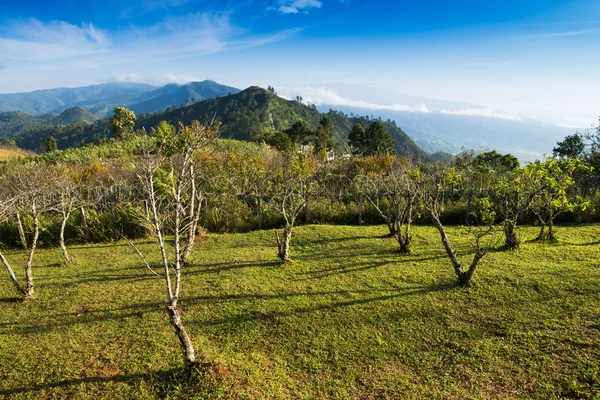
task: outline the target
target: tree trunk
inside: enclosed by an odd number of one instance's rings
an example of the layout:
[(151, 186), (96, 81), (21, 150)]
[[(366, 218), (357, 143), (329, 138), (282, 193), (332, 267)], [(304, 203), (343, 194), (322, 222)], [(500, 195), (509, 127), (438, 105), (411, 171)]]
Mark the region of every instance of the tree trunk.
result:
[(395, 221), (388, 221), (387, 224), (389, 232), (388, 237), (394, 237), (396, 236), (398, 232)]
[(305, 193), (304, 197), (305, 201), (304, 214), (305, 224), (308, 224), (310, 220), (309, 209), (309, 194), (307, 193)]
[(20, 295), (25, 295), (25, 291), (21, 285), (20, 284), (14, 272), (11, 267), (10, 263), (8, 261), (0, 251), (0, 259), (4, 265), (7, 270), (8, 273), (13, 284)]
[(59, 238), (60, 243), (60, 247), (62, 251), (64, 259), (67, 264), (71, 262), (66, 245), (65, 244), (65, 236), (64, 234), (67, 221), (69, 217), (69, 213), (63, 213), (60, 229)]
[(195, 350), (191, 341), (191, 339), (184, 327), (181, 321), (181, 317), (180, 312), (176, 305), (172, 303), (167, 307), (167, 311), (169, 315), (172, 326), (174, 327), (185, 355), (187, 363), (195, 363), (196, 361)]
[(89, 230), (86, 217), (86, 214), (83, 206), (80, 206), (80, 211), (82, 226), (84, 235), (84, 239), (85, 241), (89, 240), (90, 235), (89, 234)]
[(21, 214), (17, 211), (16, 215), (17, 221), (17, 226), (21, 244), (25, 251), (28, 247), (27, 240), (25, 234), (22, 222), (20, 215)]
[(504, 226), (505, 244), (507, 248), (513, 250), (518, 249), (520, 244), (516, 231), (516, 221), (507, 220), (504, 221)]
[(257, 196), (257, 211), (258, 229), (261, 230), (262, 228), (262, 201), (261, 196)]
[(400, 229), (395, 236), (394, 234), (394, 238), (396, 239), (400, 246), (400, 252), (403, 254), (409, 255), (411, 252), (411, 239), (408, 233), (405, 235), (403, 235)]
[(548, 233), (547, 237), (548, 241), (554, 241), (557, 239), (554, 237), (553, 226), (553, 220), (555, 216), (551, 214), (549, 218), (548, 225)]
[(279, 234), (276, 230), (276, 235), (278, 246), (278, 255), (282, 262), (291, 262), (289, 253), (292, 234), (292, 227), (290, 224), (286, 224), (284, 228), (283, 239), (279, 238)]
[(485, 254), (483, 250), (478, 247), (471, 265), (467, 271), (465, 271), (462, 265), (456, 256), (456, 254), (451, 247), (445, 230), (438, 217), (432, 213), (432, 219), (436, 228), (437, 228), (440, 234), (442, 242), (447, 254), (453, 265), (455, 273), (458, 279), (459, 284), (466, 285), (470, 282), (475, 271), (478, 263)]
[(359, 225), (362, 224), (363, 220), (363, 207), (364, 197), (363, 193), (360, 193), (359, 198), (359, 208), (358, 212), (359, 214), (358, 219), (358, 223)]
[(39, 235), (39, 220), (35, 202), (34, 202), (32, 206), (32, 212), (33, 216), (34, 228), (33, 238), (27, 262), (25, 267), (26, 279), (26, 285), (24, 295), (26, 299), (33, 297), (34, 291), (33, 277), (32, 270), (32, 266), (34, 253), (36, 248)]

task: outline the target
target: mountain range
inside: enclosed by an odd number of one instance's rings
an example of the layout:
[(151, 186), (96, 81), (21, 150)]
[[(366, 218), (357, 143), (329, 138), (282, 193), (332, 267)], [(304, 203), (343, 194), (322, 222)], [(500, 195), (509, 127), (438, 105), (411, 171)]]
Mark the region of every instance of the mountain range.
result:
[(160, 87), (139, 83), (108, 83), (76, 88), (64, 88), (41, 90), (25, 93), (0, 94), (0, 112), (20, 111), (32, 115), (57, 114), (69, 108), (78, 106), (89, 111), (97, 117), (102, 118), (110, 114), (116, 106), (125, 106), (137, 113), (162, 111), (168, 107), (178, 107), (187, 101), (194, 102), (219, 96), (225, 96), (232, 93), (238, 93), (239, 89), (222, 85), (209, 80), (199, 82), (191, 82), (183, 85), (175, 84), (170, 84)]
[[(106, 118), (115, 106), (126, 106), (138, 114), (137, 126), (149, 129), (164, 119), (174, 123), (180, 120), (185, 123), (195, 119), (203, 121), (215, 118), (223, 122), (221, 128), (222, 136), (246, 140), (256, 139), (272, 130), (284, 130), (299, 119), (305, 119), (314, 130), (323, 113), (330, 115), (334, 124), (334, 136), (336, 145), (340, 146), (346, 143), (347, 135), (353, 123), (369, 124), (375, 117), (383, 119), (397, 142), (400, 153), (444, 152), (457, 153), (463, 148), (481, 150), (487, 149), (516, 155), (523, 161), (532, 160), (544, 153), (550, 153), (555, 144), (575, 130), (497, 111), (478, 105), (372, 91), (364, 92), (365, 101), (327, 103), (322, 101), (318, 107), (284, 99), (259, 87), (251, 87), (243, 91), (211, 81), (185, 83), (184, 85), (168, 84), (162, 87), (136, 83), (110, 83), (71, 89), (67, 88), (43, 90), (28, 93), (0, 94), (0, 116), (0, 137), (17, 135), (16, 139), (24, 148), (37, 149), (46, 136), (53, 135), (59, 140), (59, 147), (77, 146), (111, 136), (112, 129)], [(375, 102), (391, 104), (391, 106), (378, 106)], [(396, 106), (402, 104), (414, 104), (414, 107)]]

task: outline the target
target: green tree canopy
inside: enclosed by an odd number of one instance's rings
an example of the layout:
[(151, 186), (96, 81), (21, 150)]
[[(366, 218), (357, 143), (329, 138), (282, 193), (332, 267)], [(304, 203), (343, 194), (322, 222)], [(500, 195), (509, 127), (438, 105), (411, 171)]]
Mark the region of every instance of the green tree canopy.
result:
[(45, 141), (45, 146), (47, 154), (55, 151), (58, 150), (57, 142), (55, 138), (52, 136), (48, 136)]
[(356, 151), (360, 153), (364, 153), (366, 149), (366, 135), (365, 130), (361, 125), (357, 123), (352, 128), (348, 136), (348, 142)]
[(115, 138), (121, 140), (129, 134), (133, 133), (136, 118), (134, 112), (124, 107), (116, 107), (114, 110), (114, 114), (110, 121), (112, 125), (114, 130)]
[(557, 146), (553, 148), (553, 156), (561, 158), (571, 158), (569, 159), (581, 158), (585, 150), (585, 144), (582, 135), (578, 133), (568, 136), (561, 142), (557, 142)]
[(320, 154), (329, 150), (333, 147), (333, 128), (330, 117), (326, 115), (327, 116), (323, 116), (317, 128), (314, 140), (314, 151), (316, 154)]
[(295, 144), (306, 144), (310, 139), (313, 134), (312, 130), (310, 128), (307, 123), (303, 120), (298, 120), (298, 121), (291, 126), (291, 127), (284, 131), (288, 136), (291, 142)]
[(366, 149), (365, 155), (388, 154), (395, 154), (395, 143), (392, 136), (385, 128), (381, 121), (376, 121), (368, 127), (365, 133), (366, 141), (365, 149)]

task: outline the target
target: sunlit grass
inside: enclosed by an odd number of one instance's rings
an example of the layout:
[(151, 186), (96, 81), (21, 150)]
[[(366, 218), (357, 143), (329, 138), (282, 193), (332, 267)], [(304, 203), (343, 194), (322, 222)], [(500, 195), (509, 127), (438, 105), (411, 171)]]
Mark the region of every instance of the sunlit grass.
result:
[[(384, 398), (595, 398), (600, 390), (600, 287), (598, 225), (572, 228), (558, 227), (559, 244), (524, 243), (518, 252), (491, 251), (482, 261), (471, 288), (459, 288), (434, 228), (416, 226), (412, 256), (401, 256), (394, 241), (379, 237), (386, 232), (384, 227), (307, 226), (296, 228), (292, 248), (293, 264), (279, 265), (273, 230), (233, 235), (211, 235), (199, 244), (185, 273), (181, 304), (184, 322), (205, 362), (194, 370), (183, 370), (183, 358), (163, 307), (166, 293), (163, 283), (142, 266), (134, 252), (122, 243), (72, 247), (75, 264), (63, 266), (59, 250), (39, 250), (34, 271), (37, 299), (21, 304), (6, 275), (0, 282), (0, 396), (19, 398), (307, 398), (379, 399)], [(460, 228), (449, 228), (450, 237), (464, 260), (470, 261), (467, 237)], [(157, 264), (159, 255), (150, 240), (138, 244)], [(20, 267), (25, 258), (24, 252), (11, 252), (7, 256)], [(525, 239), (535, 237), (535, 227), (520, 231)]]

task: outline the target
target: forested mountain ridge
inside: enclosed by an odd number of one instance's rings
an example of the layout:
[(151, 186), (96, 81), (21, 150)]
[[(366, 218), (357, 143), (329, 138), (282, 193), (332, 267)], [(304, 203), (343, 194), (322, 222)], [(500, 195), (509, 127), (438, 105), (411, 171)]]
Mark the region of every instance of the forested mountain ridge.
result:
[[(334, 145), (340, 147), (346, 144), (348, 134), (353, 125), (357, 123), (367, 127), (374, 121), (368, 117), (356, 117), (350, 118), (344, 113), (332, 110), (324, 114), (320, 113), (314, 106), (308, 106), (297, 101), (292, 101), (279, 97), (275, 93), (256, 86), (252, 86), (241, 92), (222, 97), (217, 97), (164, 112), (141, 116), (136, 122), (136, 129), (144, 129), (148, 131), (163, 121), (176, 125), (180, 122), (187, 124), (194, 120), (205, 121), (215, 120), (221, 122), (220, 133), (221, 137), (249, 141), (254, 140), (258, 141), (271, 132), (286, 130), (299, 120), (305, 120), (311, 130), (315, 130), (323, 115), (328, 115), (332, 121)], [(38, 149), (47, 136), (55, 137), (60, 149), (85, 145), (89, 143), (96, 143), (102, 139), (113, 137), (112, 126), (107, 118), (87, 125), (82, 124), (30, 130), (15, 136), (18, 146), (28, 149)], [(394, 123), (384, 122), (385, 126), (395, 140), (395, 147), (398, 154), (424, 158), (428, 156)]]
[(183, 107), (204, 100), (237, 93), (241, 91), (236, 88), (219, 84), (213, 81), (206, 80), (201, 82), (191, 82), (183, 85), (177, 84), (168, 84), (158, 89), (145, 93), (137, 99), (137, 102), (132, 104), (124, 104), (128, 108), (137, 114), (144, 113), (162, 111), (167, 107), (172, 108)]
[(38, 131), (42, 131), (50, 126), (61, 125), (88, 124), (93, 123), (98, 118), (86, 110), (80, 107), (74, 107), (63, 111), (60, 115), (48, 114), (41, 116), (34, 116), (19, 111), (13, 112), (4, 112), (0, 113), (0, 138), (13, 136), (31, 130)]
[(172, 107), (179, 107), (186, 103), (191, 103), (219, 96), (225, 96), (231, 93), (238, 93), (239, 89), (219, 84), (213, 81), (207, 80), (200, 82), (191, 82), (184, 84), (168, 84), (161, 87), (145, 84), (116, 82), (76, 88), (63, 88), (43, 90), (25, 93), (0, 94), (0, 112), (18, 111), (33, 115), (58, 114), (69, 108), (80, 106), (100, 118), (110, 115), (116, 106), (126, 106), (136, 113), (159, 112)]
[(135, 101), (140, 94), (156, 89), (156, 86), (138, 83), (131, 83), (115, 82), (75, 88), (62, 88), (39, 90), (31, 92), (0, 94), (0, 112), (19, 111), (32, 115), (57, 114), (71, 107), (80, 106), (95, 114), (99, 110), (129, 103)]

